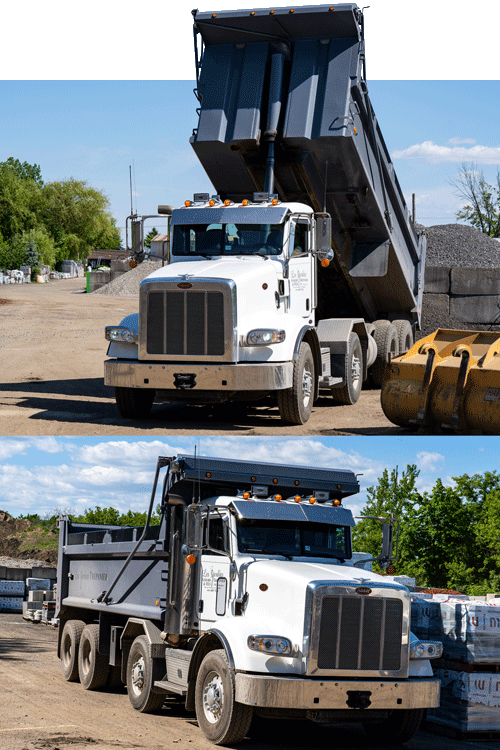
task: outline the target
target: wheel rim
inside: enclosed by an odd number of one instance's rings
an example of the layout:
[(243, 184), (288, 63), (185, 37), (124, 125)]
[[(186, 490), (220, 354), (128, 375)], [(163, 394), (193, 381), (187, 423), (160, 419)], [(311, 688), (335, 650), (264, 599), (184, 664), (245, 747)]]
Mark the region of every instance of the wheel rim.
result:
[(203, 684), (203, 709), (205, 717), (210, 724), (216, 724), (220, 719), (222, 714), (224, 701), (224, 692), (222, 680), (219, 674), (214, 671), (210, 671), (206, 677)]
[(133, 693), (137, 696), (141, 694), (144, 687), (144, 682), (145, 664), (143, 656), (140, 654), (138, 654), (133, 663), (131, 676), (132, 688)]
[(89, 673), (91, 666), (90, 656), (91, 650), (91, 646), (89, 641), (85, 639), (82, 644), (81, 648), (82, 652), (82, 663), (81, 665), (83, 674), (86, 675)]
[(354, 390), (357, 390), (358, 388), (361, 375), (361, 359), (355, 355), (352, 357), (351, 368), (351, 380)]
[(302, 395), (303, 403), (304, 407), (307, 407), (309, 403), (311, 398), (313, 381), (312, 372), (312, 368), (308, 360), (304, 366), (302, 377)]

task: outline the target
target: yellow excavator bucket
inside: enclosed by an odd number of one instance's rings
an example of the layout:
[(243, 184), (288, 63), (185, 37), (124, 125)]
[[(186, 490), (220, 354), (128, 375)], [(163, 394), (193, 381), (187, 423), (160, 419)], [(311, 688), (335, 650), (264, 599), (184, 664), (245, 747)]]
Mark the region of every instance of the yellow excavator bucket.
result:
[(500, 333), (489, 331), (470, 331), (439, 329), (417, 342), (408, 352), (391, 360), (387, 365), (381, 395), (381, 405), (386, 417), (395, 424), (406, 427), (430, 427), (469, 433), (500, 434)]

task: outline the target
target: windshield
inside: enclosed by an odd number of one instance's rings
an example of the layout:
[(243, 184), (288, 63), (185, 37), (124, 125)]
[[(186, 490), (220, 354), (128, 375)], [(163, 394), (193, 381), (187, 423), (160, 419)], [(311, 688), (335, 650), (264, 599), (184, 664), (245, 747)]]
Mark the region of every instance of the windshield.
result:
[(330, 557), (344, 560), (351, 557), (349, 528), (342, 526), (310, 522), (306, 524), (301, 524), (297, 522), (269, 521), (243, 519), (238, 522), (237, 530), (238, 536), (238, 547), (240, 552), (277, 554), (289, 557), (295, 556), (310, 557)]
[(200, 256), (243, 255), (259, 254), (267, 256), (276, 256), (282, 253), (283, 224), (215, 224), (174, 225), (173, 230), (172, 255), (179, 256)]

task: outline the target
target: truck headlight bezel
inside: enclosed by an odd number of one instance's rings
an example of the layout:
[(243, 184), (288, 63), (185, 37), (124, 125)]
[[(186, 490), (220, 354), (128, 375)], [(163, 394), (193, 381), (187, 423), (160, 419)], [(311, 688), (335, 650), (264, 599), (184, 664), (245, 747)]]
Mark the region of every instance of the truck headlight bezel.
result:
[(443, 644), (440, 642), (427, 642), (416, 640), (410, 644), (410, 659), (430, 659), (441, 658), (443, 651)]
[(247, 334), (246, 341), (246, 346), (267, 346), (284, 342), (286, 337), (286, 331), (279, 329), (254, 329)]
[(136, 344), (138, 341), (138, 333), (125, 326), (105, 326), (105, 337), (107, 341), (130, 344)]
[(250, 649), (261, 653), (272, 654), (283, 656), (288, 656), (292, 654), (292, 645), (289, 639), (280, 636), (262, 635), (250, 635), (247, 640), (247, 644)]

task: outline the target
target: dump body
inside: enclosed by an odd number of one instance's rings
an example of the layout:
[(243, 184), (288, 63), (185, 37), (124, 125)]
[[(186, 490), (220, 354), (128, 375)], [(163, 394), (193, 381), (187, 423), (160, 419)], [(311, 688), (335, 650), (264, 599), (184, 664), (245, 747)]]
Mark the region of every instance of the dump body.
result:
[(359, 316), (372, 320), (405, 313), (410, 319), (420, 321), (426, 239), (417, 233), (409, 214), (371, 104), (364, 78), (363, 17), (356, 4), (268, 9), (194, 14), (195, 28), (202, 40), (197, 91), (200, 101), (199, 122), (190, 142), (220, 196), (236, 201), (252, 197), (253, 192), (265, 190), (266, 168), (269, 141), (274, 143), (274, 188), (281, 201), (305, 203), (316, 212), (326, 211), (331, 215), (334, 261), (322, 276), (319, 304), (321, 318)]

